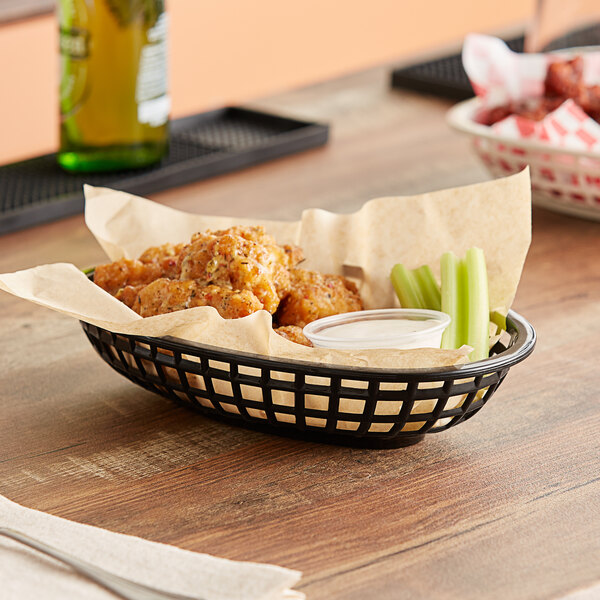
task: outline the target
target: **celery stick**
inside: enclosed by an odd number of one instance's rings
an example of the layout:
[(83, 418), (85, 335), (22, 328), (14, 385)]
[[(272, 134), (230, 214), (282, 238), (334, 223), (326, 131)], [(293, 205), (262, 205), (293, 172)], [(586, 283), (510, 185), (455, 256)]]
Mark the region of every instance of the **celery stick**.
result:
[(469, 356), (471, 361), (481, 360), (489, 356), (489, 321), (490, 313), (487, 274), (483, 250), (473, 247), (468, 250), (465, 257), (468, 300), (467, 336), (466, 343), (474, 349)]
[(490, 313), (490, 321), (496, 325), (502, 331), (506, 331), (507, 329), (506, 319), (506, 315), (499, 310), (492, 310)]
[(441, 295), (440, 288), (435, 278), (431, 269), (427, 264), (413, 270), (413, 272), (419, 285), (424, 301), (424, 306), (426, 309), (441, 311)]
[(463, 327), (464, 323), (463, 313), (466, 297), (464, 293), (463, 277), (464, 271), (460, 261), (453, 252), (447, 252), (442, 255), (440, 264), (441, 266), (441, 310), (450, 316), (451, 320), (450, 324), (443, 334), (441, 347), (445, 349), (455, 349), (460, 347), (464, 343)]
[(391, 274), (391, 280), (401, 305), (404, 308), (425, 308), (425, 303), (417, 281), (413, 272), (410, 271), (400, 263), (393, 266)]

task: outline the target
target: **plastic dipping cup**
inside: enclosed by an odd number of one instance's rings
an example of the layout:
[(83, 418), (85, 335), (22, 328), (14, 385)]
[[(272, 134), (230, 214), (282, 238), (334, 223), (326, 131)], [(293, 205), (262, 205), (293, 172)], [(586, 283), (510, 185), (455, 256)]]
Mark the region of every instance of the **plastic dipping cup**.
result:
[(375, 349), (392, 348), (397, 349), (440, 348), (442, 335), (450, 323), (450, 316), (442, 312), (423, 309), (381, 309), (345, 313), (319, 319), (310, 323), (304, 327), (303, 332), (315, 347), (343, 349)]

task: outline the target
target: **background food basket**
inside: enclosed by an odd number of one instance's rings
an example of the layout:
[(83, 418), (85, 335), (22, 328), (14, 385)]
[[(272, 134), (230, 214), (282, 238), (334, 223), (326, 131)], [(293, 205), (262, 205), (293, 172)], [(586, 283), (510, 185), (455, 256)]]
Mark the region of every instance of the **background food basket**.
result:
[(510, 367), (525, 359), (533, 350), (535, 343), (535, 329), (522, 317), (511, 310), (507, 319), (508, 339), (495, 345), (489, 359), (457, 367), (429, 370), (360, 369), (325, 365), (303, 361), (285, 361), (252, 354), (235, 352), (168, 337), (156, 338), (117, 334), (82, 321), (83, 329), (100, 356), (117, 371), (139, 385), (207, 415), (268, 432), (317, 441), (369, 447), (398, 447), (419, 441), (424, 434), (442, 431), (470, 418), (486, 404), (505, 377)]
[(532, 184), (533, 202), (537, 205), (555, 211), (600, 221), (600, 153), (573, 151), (532, 140), (514, 139), (498, 135), (492, 128), (475, 122), (474, 117), (481, 108), (481, 102), (477, 97), (457, 104), (449, 111), (447, 119), (450, 126), (471, 136), (475, 150), (492, 175), (498, 177), (518, 172), (529, 165)]

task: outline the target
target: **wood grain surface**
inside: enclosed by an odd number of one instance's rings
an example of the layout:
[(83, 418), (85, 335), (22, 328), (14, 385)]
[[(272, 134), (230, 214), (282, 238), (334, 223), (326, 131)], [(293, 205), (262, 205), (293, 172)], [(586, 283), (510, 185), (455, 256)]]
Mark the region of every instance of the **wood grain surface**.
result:
[[(535, 325), (540, 340), (533, 356), (512, 370), (490, 403), (472, 420), (411, 447), (393, 450), (354, 449), (296, 441), (240, 429), (192, 413), (133, 385), (101, 362), (76, 322), (3, 293), (0, 297), (0, 492), (12, 500), (74, 520), (233, 559), (270, 562), (304, 571), (299, 588), (311, 599), (557, 599), (600, 584), (600, 224), (533, 209), (533, 241), (514, 307)], [(372, 196), (418, 193), (487, 179), (464, 138), (450, 131), (443, 120), (449, 103), (421, 95), (389, 91), (386, 69), (381, 68), (264, 101), (259, 107), (332, 123), (332, 142), (325, 148), (153, 196), (156, 201), (198, 213), (297, 219), (304, 208), (316, 206), (339, 212), (351, 212)], [(84, 268), (105, 258), (79, 216), (0, 238), (0, 272), (11, 271), (41, 263), (67, 261)]]

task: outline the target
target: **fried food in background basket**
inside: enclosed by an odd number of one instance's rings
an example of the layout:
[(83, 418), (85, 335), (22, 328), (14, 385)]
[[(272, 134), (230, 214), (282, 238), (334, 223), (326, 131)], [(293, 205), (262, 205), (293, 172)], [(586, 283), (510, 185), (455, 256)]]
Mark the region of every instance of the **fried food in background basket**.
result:
[(167, 244), (147, 249), (137, 260), (123, 259), (95, 268), (94, 282), (143, 317), (148, 317), (199, 306), (212, 306), (226, 319), (241, 318), (264, 308), (273, 315), (275, 331), (287, 339), (300, 344), (311, 345), (302, 332), (302, 327), (312, 321), (326, 316), (364, 309), (355, 284), (341, 276), (324, 274), (297, 268), (303, 257), (300, 247), (288, 245), (279, 246), (273, 237), (267, 234), (262, 226), (236, 226), (228, 229), (194, 234), (188, 244)]
[(492, 125), (511, 115), (518, 115), (534, 121), (540, 121), (563, 104), (566, 100), (571, 99), (589, 116), (597, 122), (600, 122), (600, 85), (586, 86), (583, 77), (584, 64), (581, 55), (569, 60), (561, 60), (548, 64), (544, 86), (544, 96), (537, 98), (530, 98), (496, 107), (481, 115), (481, 123), (487, 125)]

